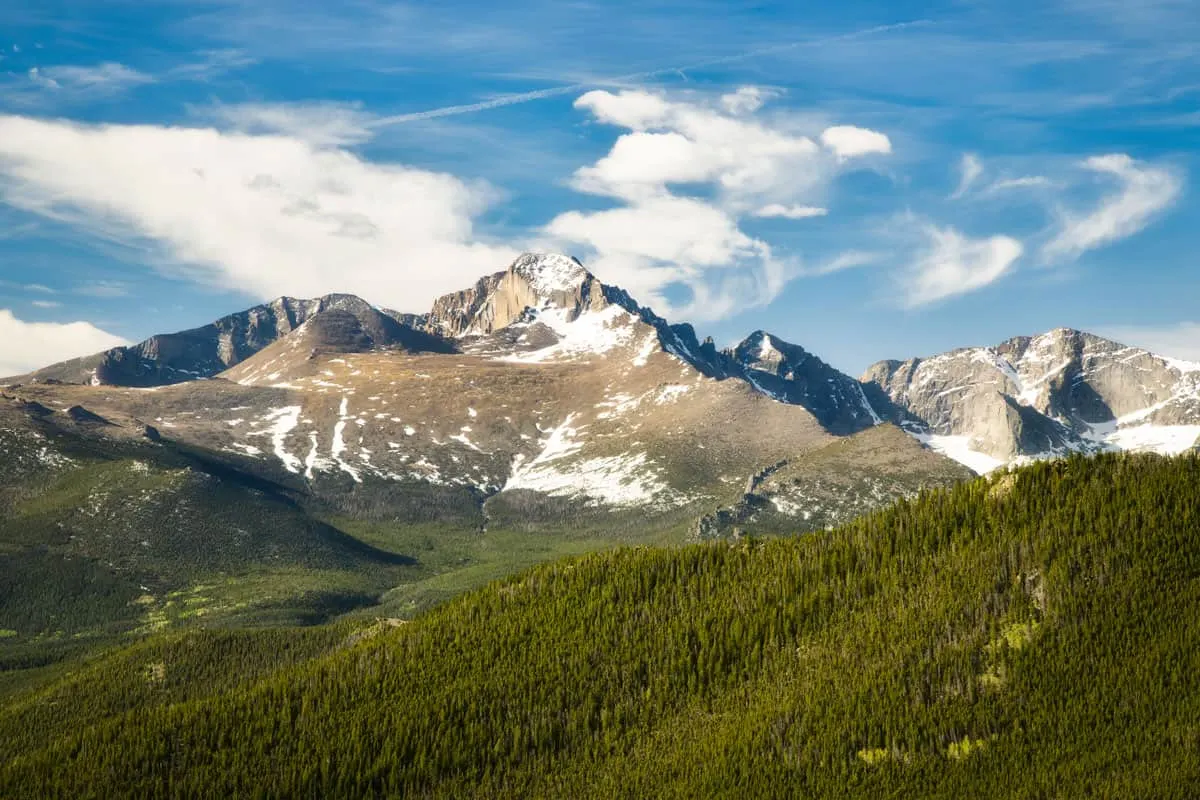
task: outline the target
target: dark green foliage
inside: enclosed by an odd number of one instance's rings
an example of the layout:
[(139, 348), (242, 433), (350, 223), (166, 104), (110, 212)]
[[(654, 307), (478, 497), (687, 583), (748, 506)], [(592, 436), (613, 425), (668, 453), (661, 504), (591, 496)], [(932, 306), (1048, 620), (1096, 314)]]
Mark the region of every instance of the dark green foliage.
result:
[[(369, 797), (381, 796), (498, 797), (1195, 797), (1200, 771), (1200, 459), (1106, 456), (1042, 464), (899, 504), (840, 530), (766, 542), (717, 543), (677, 549), (629, 549), (546, 565), (452, 601), (395, 630), (382, 626), (353, 645), (226, 682), (201, 669), (156, 703), (131, 685), (130, 674), (148, 685), (159, 654), (131, 649), (9, 701), (0, 722), (9, 757), (0, 768), (0, 795), (22, 797), (206, 796)], [(281, 633), (263, 632), (237, 640), (251, 661), (272, 664)], [(69, 711), (43, 711), (50, 698)], [(126, 688), (96, 692), (109, 681)]]

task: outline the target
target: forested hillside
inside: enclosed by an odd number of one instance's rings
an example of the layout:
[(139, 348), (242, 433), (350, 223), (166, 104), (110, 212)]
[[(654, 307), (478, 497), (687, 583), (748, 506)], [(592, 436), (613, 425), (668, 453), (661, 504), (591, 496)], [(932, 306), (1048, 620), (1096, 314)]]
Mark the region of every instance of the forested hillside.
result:
[(6, 700), (0, 715), (0, 797), (373, 797), (377, 796), (490, 797), (1195, 797), (1200, 778), (1200, 458), (1109, 455), (1039, 464), (900, 503), (842, 528), (787, 539), (709, 543), (677, 549), (631, 548), (549, 564), (450, 601), (406, 624), (236, 633), (195, 633), (145, 640)]

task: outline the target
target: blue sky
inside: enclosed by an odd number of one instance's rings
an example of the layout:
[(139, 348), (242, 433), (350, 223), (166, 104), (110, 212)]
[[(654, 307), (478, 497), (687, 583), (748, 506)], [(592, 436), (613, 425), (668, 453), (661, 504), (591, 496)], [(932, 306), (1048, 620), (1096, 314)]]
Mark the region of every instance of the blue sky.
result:
[(852, 375), (880, 358), (904, 358), (1066, 326), (1095, 330), (1175, 356), (1200, 360), (1200, 201), (1193, 190), (1200, 147), (1200, 3), (1190, 0), (806, 4), (697, 2), (357, 3), (32, 1), (0, 5), (0, 374), (203, 322), (273, 296), (350, 290), (378, 304), (415, 312), (529, 247), (567, 251), (674, 321), (689, 321), (724, 345), (760, 327), (803, 345)]

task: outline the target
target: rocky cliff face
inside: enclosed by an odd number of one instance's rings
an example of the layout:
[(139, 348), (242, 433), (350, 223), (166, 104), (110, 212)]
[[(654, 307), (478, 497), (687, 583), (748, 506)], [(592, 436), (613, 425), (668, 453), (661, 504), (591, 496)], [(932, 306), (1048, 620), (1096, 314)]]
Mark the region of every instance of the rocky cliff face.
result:
[(830, 366), (801, 347), (760, 330), (753, 333), (727, 353), (748, 381), (761, 391), (781, 401), (806, 407), (831, 432), (841, 435), (859, 431), (879, 423), (882, 417), (868, 400), (860, 383)]
[(1016, 337), (993, 347), (960, 349), (930, 358), (879, 362), (868, 369), (861, 379), (873, 387), (869, 394), (886, 397), (894, 405), (889, 416), (930, 443), (985, 467), (1027, 458), (1106, 449), (1149, 449), (1168, 454), (1192, 447), (1200, 433), (1200, 366), (1164, 358), (1084, 332), (1062, 328), (1034, 337)]
[(524, 254), (505, 271), (481, 278), (472, 288), (438, 298), (426, 319), (426, 327), (432, 331), (451, 338), (474, 335), (486, 335), (506, 327), (519, 319), (528, 309), (561, 309), (563, 322), (572, 322), (587, 310), (599, 311), (609, 304), (602, 284), (575, 259), (557, 254)]

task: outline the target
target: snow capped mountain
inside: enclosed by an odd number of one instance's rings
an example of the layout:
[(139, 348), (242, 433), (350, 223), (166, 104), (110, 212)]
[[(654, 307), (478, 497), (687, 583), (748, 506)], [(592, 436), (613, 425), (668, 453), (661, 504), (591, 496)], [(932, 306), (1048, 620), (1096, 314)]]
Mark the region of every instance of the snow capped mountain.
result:
[[(670, 324), (617, 287), (606, 286), (574, 258), (529, 253), (469, 288), (437, 298), (428, 314), (387, 312), (348, 294), (303, 301), (284, 297), (206, 326), (47, 368), (19, 380), (20, 399), (51, 410), (77, 408), (136, 431), (150, 426), (165, 439), (219, 454), (231, 464), (333, 506), (407, 518), (444, 518), (445, 514), (521, 520), (600, 510), (696, 515), (697, 509), (738, 508), (737, 520), (834, 519), (830, 510), (859, 508), (845, 497), (819, 495), (821, 485), (879, 500), (961, 474), (937, 468), (922, 445), (981, 472), (1024, 459), (1112, 448), (1180, 452), (1200, 436), (1200, 368), (1067, 329), (924, 359), (879, 362), (858, 382), (794, 344), (759, 329), (729, 350), (720, 350), (686, 324)], [(827, 480), (836, 460), (887, 452), (891, 460), (870, 486)], [(747, 478), (789, 464), (765, 490), (772, 514), (747, 506)], [(899, 423), (910, 437), (875, 432), (858, 447), (829, 448), (841, 438), (867, 435), (885, 420)], [(820, 476), (803, 465), (825, 463)]]
[(994, 347), (964, 348), (930, 358), (879, 362), (868, 369), (861, 380), (873, 385), (868, 393), (886, 397), (895, 407), (892, 417), (923, 442), (982, 473), (1011, 462), (1065, 454), (1072, 451), (1145, 450), (1171, 455), (1194, 447), (1200, 437), (1200, 366), (1163, 357), (1077, 330), (1060, 328), (1035, 337), (1016, 337)]
[[(96, 369), (91, 363), (58, 365), (28, 377), (21, 394), (48, 407), (80, 406), (121, 424), (151, 426), (166, 439), (217, 454), (231, 464), (334, 506), (411, 519), (459, 514), (520, 521), (571, 513), (628, 509), (670, 517), (733, 502), (750, 474), (827, 445), (840, 435), (871, 428), (880, 418), (859, 384), (798, 347), (760, 331), (729, 352), (698, 339), (691, 325), (672, 325), (616, 287), (606, 286), (574, 259), (554, 254), (527, 254), (467, 289), (443, 296), (422, 316), (385, 311), (353, 296), (335, 295), (310, 301), (283, 299), (228, 317), (198, 330), (154, 338), (123, 353), (92, 357), (97, 364), (129, 358), (138, 370)], [(162, 346), (182, 341), (200, 343), (193, 349)]]

